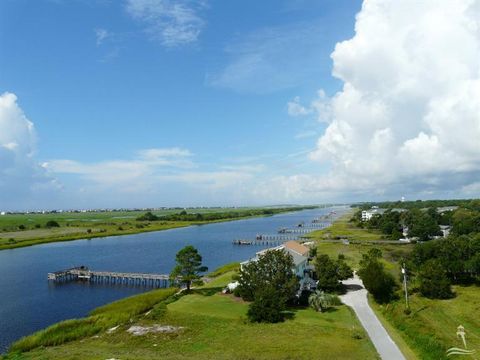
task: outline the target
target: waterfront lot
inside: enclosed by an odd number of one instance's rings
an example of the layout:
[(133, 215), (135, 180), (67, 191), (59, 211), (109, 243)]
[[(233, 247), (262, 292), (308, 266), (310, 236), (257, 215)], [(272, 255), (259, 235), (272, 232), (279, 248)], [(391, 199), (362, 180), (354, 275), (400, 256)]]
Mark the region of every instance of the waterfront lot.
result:
[[(184, 296), (177, 301), (169, 304), (165, 314), (159, 319), (154, 320), (142, 315), (122, 325), (112, 333), (100, 332), (97, 336), (75, 341), (64, 345), (38, 349), (23, 355), (25, 359), (103, 359), (111, 358), (128, 359), (148, 359), (157, 358), (180, 359), (304, 359), (321, 358), (322, 354), (328, 354), (328, 359), (374, 359), (378, 358), (373, 346), (350, 309), (343, 305), (325, 313), (317, 313), (310, 309), (291, 309), (293, 318), (278, 324), (252, 324), (246, 321), (246, 313), (248, 304), (230, 295), (224, 295), (218, 292), (231, 278), (232, 272), (221, 276), (193, 294)], [(150, 334), (136, 337), (125, 331), (133, 324), (148, 326), (155, 324), (170, 325), (184, 328), (177, 332), (168, 334)]]

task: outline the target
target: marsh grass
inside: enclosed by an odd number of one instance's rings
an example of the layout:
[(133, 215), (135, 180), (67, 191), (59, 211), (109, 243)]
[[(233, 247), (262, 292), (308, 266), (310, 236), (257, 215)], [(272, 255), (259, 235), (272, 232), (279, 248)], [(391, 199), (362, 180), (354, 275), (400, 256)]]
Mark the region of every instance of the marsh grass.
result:
[(39, 347), (55, 346), (83, 338), (90, 337), (117, 325), (125, 324), (136, 317), (147, 312), (157, 304), (167, 299), (175, 294), (178, 289), (174, 288), (157, 290), (123, 299), (98, 308), (91, 312), (90, 316), (80, 319), (75, 319), (63, 321), (19, 340), (12, 345), (9, 350), (11, 353), (26, 352)]

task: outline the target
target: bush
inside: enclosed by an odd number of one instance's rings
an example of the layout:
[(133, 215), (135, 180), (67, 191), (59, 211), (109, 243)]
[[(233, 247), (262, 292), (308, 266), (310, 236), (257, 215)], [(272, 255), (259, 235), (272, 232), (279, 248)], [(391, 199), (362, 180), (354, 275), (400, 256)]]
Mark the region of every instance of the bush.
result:
[(419, 284), (419, 290), (422, 295), (428, 298), (435, 299), (445, 299), (452, 298), (453, 294), (450, 281), (447, 276), (446, 272), (443, 268), (441, 263), (437, 260), (433, 259), (426, 262), (422, 267), (418, 275)]
[(46, 228), (60, 227), (59, 223), (57, 221), (51, 220), (46, 223)]
[(251, 322), (257, 322), (276, 323), (284, 321), (285, 300), (278, 296), (277, 292), (271, 285), (258, 290), (255, 294), (254, 301), (250, 305), (247, 314), (248, 317)]

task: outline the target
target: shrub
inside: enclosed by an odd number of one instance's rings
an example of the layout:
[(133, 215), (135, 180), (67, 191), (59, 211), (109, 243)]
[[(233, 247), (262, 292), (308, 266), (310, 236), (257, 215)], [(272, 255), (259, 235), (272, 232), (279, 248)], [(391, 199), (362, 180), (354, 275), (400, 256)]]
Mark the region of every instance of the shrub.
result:
[(53, 220), (49, 220), (46, 224), (46, 228), (60, 227), (59, 223), (57, 221)]
[(258, 322), (277, 323), (284, 320), (285, 300), (278, 296), (277, 292), (271, 285), (258, 290), (255, 294), (254, 301), (249, 306), (247, 314), (248, 317), (251, 322)]

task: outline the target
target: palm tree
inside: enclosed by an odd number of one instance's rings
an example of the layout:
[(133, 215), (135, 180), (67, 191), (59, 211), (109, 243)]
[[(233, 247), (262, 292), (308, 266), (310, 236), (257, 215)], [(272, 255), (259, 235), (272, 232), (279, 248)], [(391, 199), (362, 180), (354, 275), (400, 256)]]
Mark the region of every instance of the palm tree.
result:
[(335, 304), (335, 296), (324, 292), (324, 291), (317, 290), (309, 296), (308, 302), (311, 307), (317, 311), (322, 312), (323, 312), (329, 307)]

